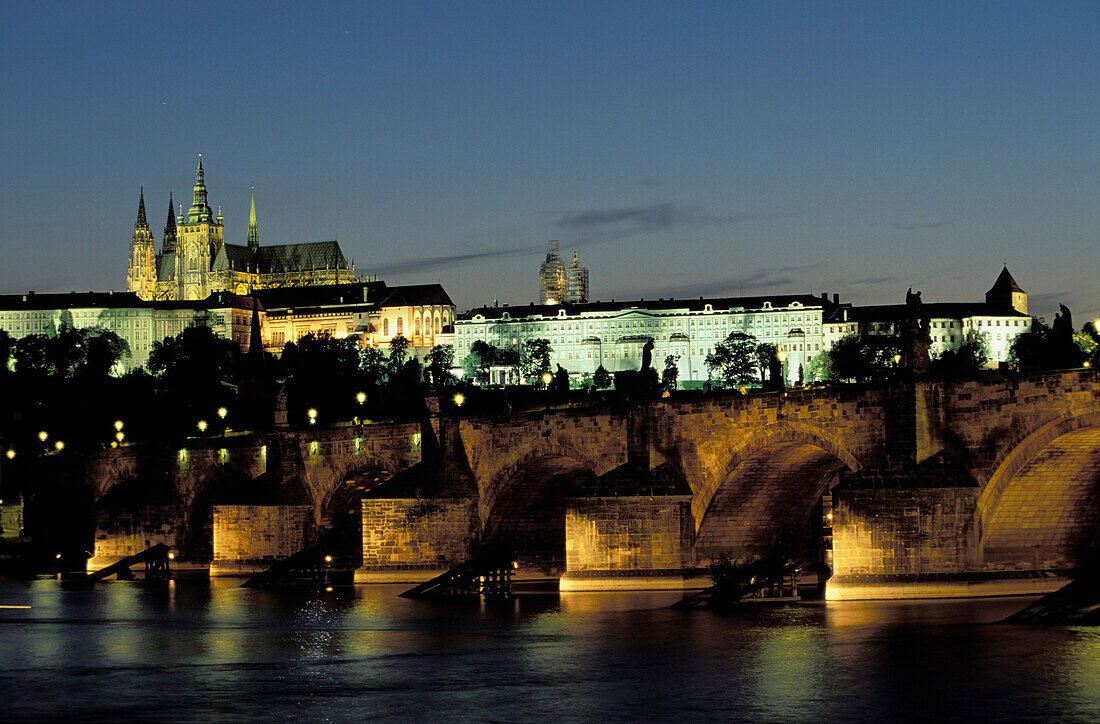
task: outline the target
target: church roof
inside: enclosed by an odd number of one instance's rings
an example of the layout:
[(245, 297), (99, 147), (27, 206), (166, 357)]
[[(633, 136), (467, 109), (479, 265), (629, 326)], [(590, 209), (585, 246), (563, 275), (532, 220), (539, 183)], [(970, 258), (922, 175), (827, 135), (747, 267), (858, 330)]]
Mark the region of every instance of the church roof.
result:
[(437, 305), (454, 306), (452, 301), (440, 284), (420, 284), (418, 285), (406, 285), (390, 288), (390, 294), (383, 299), (379, 306), (383, 307), (406, 306), (424, 306)]
[(1007, 269), (1005, 265), (993, 286), (986, 294), (1023, 293), (1023, 292)]
[[(260, 247), (256, 250), (256, 259), (262, 273), (273, 273), (342, 268), (347, 269), (348, 265), (337, 241), (310, 242)], [(248, 247), (241, 247), (247, 252)]]

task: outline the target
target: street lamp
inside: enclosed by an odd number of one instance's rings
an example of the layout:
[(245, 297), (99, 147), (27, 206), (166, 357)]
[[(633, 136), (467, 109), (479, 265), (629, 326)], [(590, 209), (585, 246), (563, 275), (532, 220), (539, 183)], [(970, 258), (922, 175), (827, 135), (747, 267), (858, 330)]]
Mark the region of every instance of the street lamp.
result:
[(204, 420), (200, 420), (197, 425), (199, 431), (201, 432), (205, 432), (208, 426), (206, 421)]
[(5, 452), (6, 456), (9, 460), (13, 459), (16, 455), (16, 453), (14, 449), (9, 449)]
[(118, 431), (115, 436), (118, 443), (122, 443), (125, 439), (125, 435), (122, 431)]
[(309, 423), (313, 426), (316, 422), (316, 420), (318, 413), (315, 408), (310, 408), (307, 413), (309, 419)]
[(455, 393), (453, 400), (456, 407), (460, 407), (464, 404), (465, 398), (461, 393)]
[(124, 426), (123, 420), (116, 420), (113, 424), (116, 432), (121, 432)]
[(48, 438), (48, 433), (45, 431), (40, 431), (38, 434), (38, 438), (41, 442), (45, 442)]
[(60, 451), (64, 449), (65, 445), (64, 441), (58, 440), (57, 439), (54, 446), (56, 450), (60, 452)]
[(227, 417), (227, 409), (224, 407), (220, 407), (217, 411), (218, 416), (223, 420)]
[(545, 372), (542, 376), (542, 380), (545, 386), (549, 387), (550, 383), (552, 382), (553, 378), (552, 374), (549, 372)]
[(365, 392), (360, 391), (356, 395), (356, 399), (359, 405), (365, 404), (366, 396)]

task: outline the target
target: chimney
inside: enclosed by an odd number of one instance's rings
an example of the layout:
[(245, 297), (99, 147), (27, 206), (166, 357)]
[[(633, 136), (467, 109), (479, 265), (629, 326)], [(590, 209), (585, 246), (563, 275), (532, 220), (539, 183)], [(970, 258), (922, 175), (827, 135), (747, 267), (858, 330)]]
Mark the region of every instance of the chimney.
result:
[(833, 302), (835, 305), (839, 305), (839, 293), (834, 293), (833, 296)]

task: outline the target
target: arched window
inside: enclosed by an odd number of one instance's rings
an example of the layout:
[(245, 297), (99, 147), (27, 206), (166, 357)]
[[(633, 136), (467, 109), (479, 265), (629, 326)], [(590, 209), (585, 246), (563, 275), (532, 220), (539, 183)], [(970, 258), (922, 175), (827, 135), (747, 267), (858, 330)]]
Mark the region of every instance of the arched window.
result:
[(388, 338), (389, 334), (389, 319), (385, 318), (383, 321), (383, 336)]
[(413, 324), (414, 336), (419, 336), (421, 332), (421, 319), (419, 315), (415, 315), (413, 320)]
[(396, 335), (403, 335), (403, 317), (398, 317), (396, 321)]
[(441, 333), (442, 331), (441, 321), (440, 317), (437, 312), (435, 316), (435, 330), (437, 334)]

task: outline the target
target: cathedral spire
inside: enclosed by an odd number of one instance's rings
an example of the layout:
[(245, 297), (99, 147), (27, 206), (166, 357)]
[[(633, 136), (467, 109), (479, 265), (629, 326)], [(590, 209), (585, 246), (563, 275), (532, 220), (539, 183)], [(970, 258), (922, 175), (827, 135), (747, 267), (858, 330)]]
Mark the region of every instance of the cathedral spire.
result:
[(139, 207), (137, 220), (135, 226), (135, 231), (140, 230), (144, 230), (148, 231), (148, 224), (146, 218), (146, 214), (143, 193), (143, 187), (141, 187), (139, 194)]
[(168, 207), (166, 226), (164, 232), (162, 251), (164, 253), (174, 253), (177, 237), (177, 231), (176, 218), (173, 211), (174, 204), (171, 192)]
[(210, 223), (214, 220), (210, 207), (207, 203), (207, 191), (204, 180), (204, 172), (200, 152), (196, 175), (196, 182), (193, 191), (193, 204), (188, 213), (187, 224)]
[(256, 211), (254, 186), (252, 186), (251, 203), (249, 218), (248, 233), (247, 242), (250, 250), (255, 251), (259, 248), (257, 218)]

